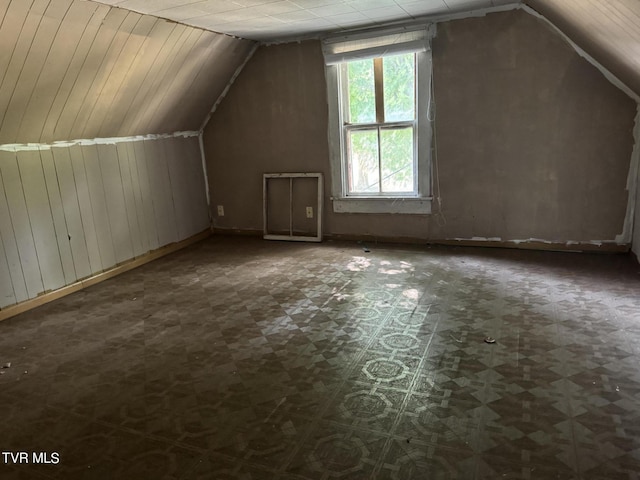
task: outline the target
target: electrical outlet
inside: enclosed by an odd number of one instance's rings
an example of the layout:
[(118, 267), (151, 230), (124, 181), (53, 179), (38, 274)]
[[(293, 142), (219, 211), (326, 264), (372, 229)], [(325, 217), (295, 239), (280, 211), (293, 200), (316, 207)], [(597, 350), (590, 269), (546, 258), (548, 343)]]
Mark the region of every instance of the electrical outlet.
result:
[(306, 218), (313, 218), (313, 207), (309, 206), (307, 206), (306, 209)]
[(224, 216), (224, 209), (223, 205), (218, 205), (217, 208), (217, 215), (221, 217)]

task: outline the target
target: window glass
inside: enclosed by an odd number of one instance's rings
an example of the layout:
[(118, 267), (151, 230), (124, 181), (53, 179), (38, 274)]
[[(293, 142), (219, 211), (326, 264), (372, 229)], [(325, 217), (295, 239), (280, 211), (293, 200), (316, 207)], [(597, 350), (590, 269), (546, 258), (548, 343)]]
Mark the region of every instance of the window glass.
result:
[(380, 142), (381, 160), (380, 164), (381, 176), (381, 192), (412, 192), (414, 189), (414, 165), (413, 161), (414, 157), (414, 134), (413, 127), (406, 128), (382, 128), (380, 132)]
[(378, 148), (378, 136), (377, 129), (373, 130), (351, 130), (349, 133), (349, 189), (352, 192), (365, 193), (378, 193), (380, 190)]
[(343, 138), (347, 141), (344, 164), (347, 168), (346, 175), (348, 194), (365, 195), (377, 195), (416, 192), (415, 171), (415, 114), (416, 62), (414, 52), (365, 60), (358, 60), (345, 63), (342, 68), (346, 79), (343, 92), (343, 107), (347, 108)]
[(385, 122), (389, 122), (411, 120), (415, 119), (415, 56), (412, 52), (408, 54), (388, 56), (383, 58), (384, 97)]
[(375, 111), (375, 93), (373, 60), (361, 60), (347, 63), (347, 74), (349, 115), (347, 121), (349, 123), (374, 123), (376, 118)]

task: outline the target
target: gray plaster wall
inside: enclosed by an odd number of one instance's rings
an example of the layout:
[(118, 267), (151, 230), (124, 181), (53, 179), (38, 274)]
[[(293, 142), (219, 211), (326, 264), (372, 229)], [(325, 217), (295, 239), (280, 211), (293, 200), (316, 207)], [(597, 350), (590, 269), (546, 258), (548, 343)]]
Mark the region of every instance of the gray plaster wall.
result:
[[(316, 41), (260, 47), (237, 80), (204, 132), (204, 138), (215, 228), (262, 229), (262, 172), (324, 172), (326, 181), (325, 233), (382, 238), (443, 239), (484, 237), (506, 240), (535, 238), (554, 242), (612, 240), (622, 231), (627, 202), (626, 182), (633, 143), (632, 129), (637, 105), (583, 59), (541, 20), (519, 10), (438, 24), (438, 36), (433, 42), (437, 153), (442, 211), (434, 204), (432, 216), (404, 215), (334, 214), (329, 198), (330, 187), (326, 87), (320, 43)], [(225, 205), (225, 217), (216, 216), (215, 205)]]

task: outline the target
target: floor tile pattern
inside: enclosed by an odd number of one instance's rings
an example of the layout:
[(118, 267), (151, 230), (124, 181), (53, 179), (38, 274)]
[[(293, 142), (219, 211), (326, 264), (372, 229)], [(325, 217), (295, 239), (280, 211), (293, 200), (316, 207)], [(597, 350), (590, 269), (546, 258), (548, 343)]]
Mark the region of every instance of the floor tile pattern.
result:
[[(182, 251), (22, 315), (0, 323), (0, 364), (12, 363), (0, 371), (0, 452), (58, 453), (58, 464), (12, 464), (0, 456), (0, 479), (277, 479), (281, 480), (376, 479), (640, 479), (640, 267), (627, 256), (459, 248), (368, 245), (369, 253), (356, 243), (301, 244), (216, 236)], [(488, 335), (496, 339), (495, 345), (483, 342)]]

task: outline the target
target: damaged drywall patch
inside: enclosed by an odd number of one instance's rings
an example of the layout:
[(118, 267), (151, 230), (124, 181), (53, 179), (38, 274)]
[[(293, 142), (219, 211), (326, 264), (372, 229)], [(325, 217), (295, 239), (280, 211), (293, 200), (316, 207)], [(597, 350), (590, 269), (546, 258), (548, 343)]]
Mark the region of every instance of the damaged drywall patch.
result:
[(640, 161), (640, 105), (638, 105), (635, 120), (635, 124), (633, 132), (634, 144), (631, 157), (629, 172), (627, 179), (626, 188), (628, 192), (628, 198), (627, 209), (623, 226), (623, 232), (615, 237), (616, 242), (620, 244), (627, 244), (631, 242), (633, 234), (636, 200), (638, 185), (638, 172)]

